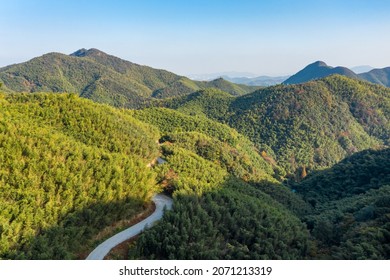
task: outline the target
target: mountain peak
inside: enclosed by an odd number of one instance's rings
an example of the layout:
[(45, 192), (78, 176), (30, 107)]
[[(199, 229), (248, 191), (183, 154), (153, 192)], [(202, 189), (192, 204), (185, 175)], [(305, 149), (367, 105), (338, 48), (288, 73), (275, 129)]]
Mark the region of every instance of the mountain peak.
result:
[(84, 48), (80, 49), (70, 54), (70, 56), (82, 57), (85, 56), (88, 50)]
[(84, 57), (93, 55), (102, 56), (100, 55), (105, 55), (105, 53), (95, 48), (88, 49), (82, 48), (71, 54), (69, 55), (79, 57)]
[(329, 67), (328, 66), (325, 62), (321, 61), (317, 61), (313, 63), (307, 66), (325, 67)]
[(336, 67), (328, 66), (325, 62), (321, 61), (317, 61), (308, 65), (304, 68), (283, 82), (283, 84), (295, 84), (307, 82), (311, 80), (317, 79), (329, 76), (335, 74), (343, 75), (351, 78), (360, 79), (354, 72), (349, 69), (345, 67), (339, 67), (341, 66)]

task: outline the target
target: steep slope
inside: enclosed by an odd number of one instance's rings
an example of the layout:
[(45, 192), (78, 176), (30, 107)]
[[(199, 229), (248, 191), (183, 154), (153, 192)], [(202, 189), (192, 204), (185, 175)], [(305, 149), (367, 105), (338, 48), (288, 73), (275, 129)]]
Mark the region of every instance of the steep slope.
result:
[(315, 258), (350, 259), (389, 259), (390, 253), (390, 149), (382, 150), (368, 150), (357, 153), (345, 159), (331, 168), (323, 171), (316, 172), (309, 176), (299, 184), (295, 186), (297, 192), (309, 203), (313, 206), (313, 211), (304, 218), (313, 236), (317, 239), (318, 247)]
[(293, 215), (269, 196), (245, 183), (232, 180), (228, 180), (223, 183), (223, 188), (215, 189), (201, 196), (189, 195), (178, 195), (171, 211), (165, 215), (162, 221), (153, 228), (145, 232), (137, 242), (135, 250), (129, 257), (146, 259), (222, 259), (226, 260), (233, 259), (305, 259), (310, 246), (309, 235), (303, 224)]
[[(168, 157), (185, 149), (207, 160), (217, 164), (232, 175), (246, 181), (258, 182), (266, 180), (272, 182), (276, 182), (272, 177), (278, 168), (265, 160), (258, 152), (252, 143), (246, 138), (233, 129), (227, 126), (203, 117), (193, 117), (171, 110), (163, 108), (153, 108), (141, 110), (132, 111), (132, 116), (144, 122), (157, 126), (163, 135), (160, 140), (163, 150), (163, 155)], [(170, 164), (162, 166), (168, 172)], [(176, 166), (176, 168), (183, 168), (183, 166)]]
[[(128, 112), (134, 117), (158, 127), (162, 135), (160, 142), (162, 149), (162, 156), (167, 162), (157, 167), (159, 178), (167, 191), (173, 192), (174, 200), (173, 211), (167, 213), (161, 222), (141, 236), (135, 248), (131, 253), (132, 257), (147, 259), (219, 259), (278, 259), (303, 258), (306, 254), (310, 243), (306, 228), (293, 213), (305, 207), (305, 203), (296, 196), (287, 188), (279, 184), (272, 176), (277, 167), (262, 156), (248, 139), (227, 126), (200, 116), (189, 116), (176, 111), (164, 108), (151, 108)], [(231, 96), (227, 93), (219, 92), (223, 95)]]
[(99, 102), (117, 106), (126, 106), (132, 104), (138, 104), (151, 94), (151, 89), (139, 82), (98, 63), (88, 58), (82, 58), (56, 53), (50, 53), (23, 63), (10, 66), (0, 71), (0, 78), (4, 83), (7, 88), (17, 92), (69, 92), (76, 93), (83, 97)]
[(146, 66), (139, 65), (119, 58), (105, 53), (99, 50), (95, 49), (82, 49), (75, 52), (70, 55), (71, 56), (82, 58), (88, 58), (101, 65), (121, 74), (143, 85), (153, 92), (155, 90), (165, 87), (170, 83), (179, 79), (181, 77), (165, 70), (156, 69)]
[(330, 166), (350, 154), (383, 143), (389, 145), (390, 126), (388, 117), (390, 113), (390, 91), (386, 88), (339, 76), (332, 76), (325, 79), (297, 85), (269, 87), (241, 97), (233, 98), (221, 92), (206, 90), (181, 98), (167, 101), (165, 105), (188, 114), (205, 116), (226, 123), (251, 139), (256, 145), (259, 150), (264, 152), (273, 159), (289, 173), (304, 174), (308, 169), (315, 169)]
[(91, 246), (97, 234), (106, 227), (120, 220), (129, 219), (143, 211), (145, 204), (156, 191), (156, 182), (154, 173), (146, 165), (160, 153), (155, 142), (159, 135), (157, 130), (132, 118), (118, 110), (67, 94), (20, 94), (6, 95), (0, 94), (0, 205), (0, 259), (62, 259), (75, 258), (79, 252)]
[(307, 66), (303, 69), (293, 75), (283, 82), (283, 84), (295, 84), (302, 83), (336, 74), (337, 74), (352, 78), (359, 79), (359, 76), (349, 69), (344, 67), (332, 67), (321, 61), (317, 61)]
[(386, 67), (388, 68), (378, 69), (374, 69), (366, 73), (359, 74), (359, 77), (363, 79), (373, 83), (378, 84), (385, 86), (390, 87), (390, 67)]
[(27, 62), (8, 66), (0, 69), (0, 80), (4, 85), (5, 91), (24, 92), (71, 92), (100, 103), (104, 103), (120, 107), (138, 108), (152, 97), (161, 98), (188, 94), (203, 88), (212, 87), (220, 87), (235, 95), (241, 95), (257, 89), (243, 85), (235, 85), (229, 82), (196, 82), (189, 79), (164, 70), (155, 69), (129, 62), (105, 53), (96, 49), (81, 49), (69, 55), (57, 53), (50, 53), (33, 59)]
[[(259, 153), (251, 142), (232, 128), (206, 118), (189, 116), (173, 110), (162, 108), (126, 111), (97, 104), (73, 94), (19, 94), (0, 95), (0, 201), (3, 206), (0, 215), (1, 226), (0, 257), (15, 259), (62, 259), (75, 258), (80, 252), (89, 248), (102, 230), (120, 220), (130, 218), (142, 211), (153, 193), (162, 187), (173, 194), (177, 207), (173, 216), (185, 223), (186, 232), (200, 221), (206, 225), (205, 210), (214, 224), (208, 231), (199, 235), (209, 244), (217, 232), (220, 237), (215, 245), (219, 248), (211, 256), (225, 256), (231, 258), (300, 258), (306, 255), (309, 241), (305, 227), (293, 214), (306, 208), (305, 203), (274, 178), (277, 165)], [(234, 211), (238, 227), (226, 223), (218, 217)], [(162, 165), (148, 164), (159, 155), (168, 161)], [(201, 202), (203, 210), (196, 212), (192, 211), (198, 198)], [(195, 220), (181, 220), (190, 210)], [(187, 257), (198, 252), (191, 247), (187, 247)], [(269, 230), (269, 223), (278, 224), (277, 229)], [(258, 250), (250, 255), (245, 248), (249, 247)], [(176, 242), (177, 246), (184, 248), (188, 243)], [(248, 237), (244, 240), (239, 237), (245, 232)], [(170, 222), (161, 225), (169, 230)], [(226, 252), (226, 242), (231, 243)], [(220, 209), (213, 209), (219, 203)], [(145, 244), (144, 250), (151, 249)]]

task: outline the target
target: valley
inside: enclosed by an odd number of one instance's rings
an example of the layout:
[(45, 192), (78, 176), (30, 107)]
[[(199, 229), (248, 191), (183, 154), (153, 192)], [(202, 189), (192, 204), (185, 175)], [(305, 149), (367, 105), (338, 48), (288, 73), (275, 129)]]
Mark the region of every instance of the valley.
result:
[[(153, 227), (146, 229), (128, 249), (128, 259), (390, 259), (390, 121), (390, 90), (386, 81), (386, 68), (358, 75), (346, 68), (332, 68), (321, 62), (312, 64), (283, 83), (265, 87), (235, 84), (221, 78), (210, 81), (194, 81), (174, 73), (129, 62), (95, 49), (81, 49), (69, 55), (50, 53), (23, 63), (0, 68), (0, 237), (0, 259), (77, 259), (82, 253), (90, 252), (104, 240), (96, 238), (114, 224), (133, 219), (148, 209), (154, 195), (162, 192), (173, 199), (173, 205)], [(164, 160), (164, 164), (149, 164), (157, 158)], [(112, 234), (122, 230), (123, 226), (114, 229)]]

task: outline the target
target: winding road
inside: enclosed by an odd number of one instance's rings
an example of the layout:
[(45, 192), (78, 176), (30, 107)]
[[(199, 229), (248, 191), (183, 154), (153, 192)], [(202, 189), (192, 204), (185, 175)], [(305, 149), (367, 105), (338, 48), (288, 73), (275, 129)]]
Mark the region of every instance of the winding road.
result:
[(164, 206), (169, 211), (172, 207), (173, 202), (172, 199), (165, 195), (161, 194), (156, 194), (152, 199), (156, 206), (155, 211), (149, 216), (145, 219), (123, 231), (122, 231), (108, 239), (95, 248), (88, 256), (85, 260), (103, 260), (104, 258), (110, 251), (112, 249), (121, 243), (137, 235), (143, 231), (147, 227), (151, 227), (157, 221), (161, 219), (164, 213)]

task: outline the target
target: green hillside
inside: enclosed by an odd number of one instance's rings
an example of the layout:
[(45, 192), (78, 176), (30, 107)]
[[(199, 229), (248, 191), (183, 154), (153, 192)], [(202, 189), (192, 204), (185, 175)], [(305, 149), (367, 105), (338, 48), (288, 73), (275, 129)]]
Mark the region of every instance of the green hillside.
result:
[(304, 259), (309, 251), (310, 245), (308, 232), (298, 218), (293, 215), (281, 205), (277, 203), (269, 196), (247, 184), (234, 180), (228, 180), (223, 183), (223, 187), (209, 192), (201, 196), (187, 195), (179, 195), (175, 201), (173, 211), (168, 212), (164, 217), (161, 223), (145, 232), (140, 238), (130, 257), (139, 256), (150, 259), (222, 259), (226, 260), (233, 259)]
[(385, 67), (387, 68), (378, 69), (374, 69), (366, 73), (363, 73), (359, 74), (359, 77), (370, 82), (381, 85), (385, 86), (390, 87), (390, 67)]
[[(347, 158), (333, 167), (323, 171), (318, 171), (310, 175), (300, 183), (293, 184), (294, 192), (284, 192), (283, 186), (262, 183), (250, 185), (218, 171), (218, 167), (212, 164), (204, 169), (198, 167), (206, 166), (204, 160), (193, 155), (175, 151), (168, 159), (169, 168), (177, 170), (184, 166), (173, 178), (182, 182), (176, 187), (174, 208), (164, 216), (163, 220), (154, 227), (144, 232), (130, 251), (129, 258), (164, 259), (388, 259), (390, 250), (389, 204), (390, 190), (389, 179), (390, 170), (389, 149), (382, 150), (366, 150)], [(190, 161), (185, 161), (185, 157), (191, 157)]]
[(317, 61), (311, 64), (310, 64), (295, 74), (291, 76), (282, 83), (285, 84), (296, 84), (308, 82), (312, 80), (318, 79), (330, 76), (336, 74), (345, 76), (351, 78), (356, 79), (360, 79), (358, 75), (351, 70), (345, 67), (337, 66), (339, 67), (334, 67), (328, 66), (325, 62)]
[(261, 89), (251, 94), (234, 98), (214, 90), (204, 90), (184, 97), (166, 101), (165, 106), (179, 110), (187, 114), (205, 116), (227, 124), (252, 140), (259, 150), (263, 151), (274, 159), (287, 173), (296, 174), (297, 178), (309, 170), (322, 168), (330, 166), (347, 156), (358, 151), (383, 144), (389, 145), (390, 125), (388, 117), (390, 112), (390, 90), (386, 88), (340, 76), (332, 76), (324, 79), (303, 84), (287, 86), (281, 85)]
[(152, 98), (163, 98), (188, 94), (203, 88), (214, 87), (223, 89), (234, 95), (240, 95), (254, 91), (256, 87), (241, 85), (236, 85), (227, 81), (197, 82), (164, 70), (155, 69), (129, 62), (105, 53), (96, 49), (81, 49), (70, 55), (55, 53), (50, 53), (23, 63), (8, 66), (0, 69), (0, 80), (4, 85), (4, 91), (23, 92), (65, 92), (74, 93), (97, 102), (112, 105), (118, 107), (137, 108), (142, 106)]
[(21, 259), (63, 259), (74, 258), (77, 253), (91, 247), (95, 235), (103, 229), (119, 220), (131, 218), (143, 210), (144, 205), (156, 191), (155, 175), (146, 165), (159, 154), (155, 141), (160, 136), (156, 130), (116, 110), (67, 94), (50, 95), (46, 94), (27, 95), (23, 94), (7, 95), (0, 94), (0, 204), (2, 205), (0, 215), (0, 258)]
[(309, 176), (300, 184), (295, 186), (298, 193), (309, 203), (313, 206), (313, 210), (304, 219), (308, 226), (312, 235), (318, 241), (318, 250), (313, 257), (317, 258), (346, 259), (389, 259), (390, 255), (390, 155), (390, 149), (382, 150), (368, 150), (354, 154), (327, 170), (316, 172)]
[(193, 117), (172, 110), (159, 108), (131, 111), (133, 116), (143, 121), (158, 126), (162, 135), (160, 141), (162, 149), (162, 157), (168, 162), (157, 167), (159, 181), (167, 191), (174, 193), (174, 210), (166, 214), (162, 222), (142, 235), (136, 246), (131, 251), (130, 255), (135, 258), (182, 259), (283, 259), (305, 258), (310, 246), (308, 233), (303, 224), (294, 214), (306, 212), (307, 205), (289, 189), (279, 184), (271, 175), (277, 176), (278, 167), (261, 156), (250, 141), (227, 126), (200, 116)]
[[(93, 102), (74, 94), (54, 93), (11, 93), (4, 84), (5, 93), (0, 94), (0, 233), (0, 259), (78, 259), (100, 241), (102, 232), (119, 222), (133, 218), (146, 210), (153, 194), (163, 190), (174, 198), (174, 206), (155, 227), (146, 230), (130, 248), (128, 258), (143, 259), (388, 259), (390, 255), (389, 199), (390, 195), (389, 138), (390, 92), (388, 88), (339, 76), (333, 76), (299, 85), (280, 85), (261, 89), (249, 94), (236, 96), (215, 88), (203, 88), (182, 76), (179, 81), (190, 94), (178, 85), (177, 92), (159, 91), (160, 96), (151, 97), (161, 82), (175, 77), (164, 71), (152, 79), (154, 69), (147, 69), (94, 50), (82, 50), (69, 56), (56, 54), (48, 55), (48, 64), (54, 55), (62, 63), (68, 59), (95, 66), (85, 71), (90, 74), (101, 67), (119, 75), (131, 75), (142, 81), (141, 86), (150, 89), (140, 104), (149, 107), (137, 110), (119, 109)], [(158, 156), (164, 160), (165, 164), (155, 164)], [(73, 86), (84, 83), (76, 77)], [(112, 98), (103, 91), (101, 98)], [(218, 80), (217, 86), (222, 87), (224, 80)], [(93, 90), (93, 96), (98, 97), (98, 91)], [(115, 81), (112, 75), (108, 80)]]
[[(173, 211), (172, 216), (181, 215), (195, 207), (202, 207), (207, 211), (213, 211), (214, 204), (220, 201), (218, 217), (228, 211), (237, 213), (231, 218), (244, 217), (237, 228), (218, 219), (210, 230), (221, 236), (217, 251), (209, 256), (213, 258), (217, 256), (255, 258), (301, 258), (308, 249), (308, 233), (298, 218), (294, 217), (296, 202), (301, 201), (275, 179), (278, 167), (259, 154), (251, 142), (231, 128), (203, 117), (192, 117), (172, 110), (154, 108), (135, 111), (118, 110), (104, 105), (99, 105), (71, 94), (2, 94), (1, 98), (0, 155), (1, 159), (0, 174), (0, 201), (4, 206), (0, 214), (1, 224), (0, 258), (21, 259), (61, 259), (76, 258), (80, 252), (90, 249), (97, 234), (106, 227), (122, 219), (127, 219), (141, 212), (152, 194), (163, 188), (174, 195), (176, 207), (191, 207), (181, 212)], [(248, 246), (262, 246), (264, 236), (268, 236), (267, 249), (255, 254), (248, 254)], [(146, 167), (160, 154), (168, 162), (153, 168)], [(187, 226), (194, 227), (197, 221), (206, 222), (202, 211), (193, 213), (195, 221)], [(248, 239), (240, 240), (241, 230), (248, 230)], [(227, 254), (222, 246), (226, 239), (231, 245)], [(192, 201), (202, 201), (201, 206), (187, 204), (188, 198)], [(264, 230), (272, 223), (279, 224), (276, 230)], [(201, 233), (207, 243), (211, 242), (212, 235)], [(260, 220), (253, 226), (253, 209)], [(250, 211), (242, 207), (248, 203), (252, 206)], [(271, 241), (276, 238), (281, 241), (276, 244)], [(159, 138), (160, 148), (156, 142)], [(284, 207), (283, 201), (288, 202)]]
[(175, 152), (171, 150), (182, 149), (190, 151), (207, 160), (218, 164), (231, 174), (246, 181), (258, 182), (263, 180), (274, 181), (273, 176), (278, 177), (279, 167), (260, 155), (259, 152), (251, 142), (246, 138), (233, 129), (227, 126), (200, 116), (195, 117), (186, 115), (173, 110), (162, 108), (152, 108), (143, 110), (131, 111), (134, 117), (158, 127), (162, 135), (161, 141), (164, 152), (169, 156)]
[(197, 91), (204, 89), (212, 88), (221, 90), (230, 94), (230, 95), (237, 96), (243, 95), (254, 91), (260, 87), (237, 84), (232, 83), (222, 78), (220, 78), (210, 81), (193, 81), (183, 76), (182, 78), (171, 83), (167, 87), (157, 90), (153, 92), (152, 97), (159, 98), (166, 98), (180, 96), (184, 96)]

